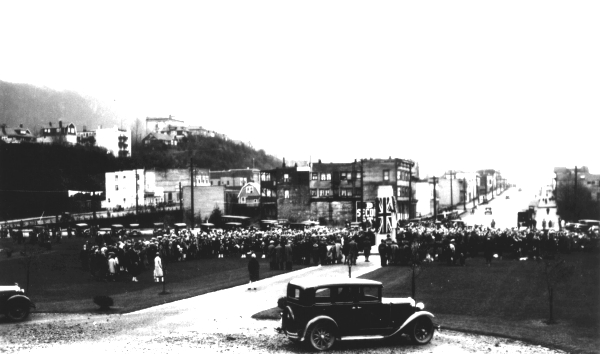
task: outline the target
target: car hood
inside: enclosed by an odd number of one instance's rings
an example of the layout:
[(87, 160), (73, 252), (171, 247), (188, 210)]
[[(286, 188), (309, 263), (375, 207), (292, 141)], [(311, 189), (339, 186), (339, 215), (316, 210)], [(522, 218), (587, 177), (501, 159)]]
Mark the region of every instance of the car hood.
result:
[(382, 299), (382, 303), (385, 304), (409, 304), (414, 307), (415, 305), (415, 300), (409, 297), (407, 298), (387, 298), (383, 297)]

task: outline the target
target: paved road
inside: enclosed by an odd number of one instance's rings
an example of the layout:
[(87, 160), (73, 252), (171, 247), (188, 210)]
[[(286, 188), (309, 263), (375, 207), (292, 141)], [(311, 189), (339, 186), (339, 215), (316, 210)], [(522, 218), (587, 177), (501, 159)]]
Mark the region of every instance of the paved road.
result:
[[(475, 214), (467, 213), (461, 217), (467, 225), (482, 225), (489, 228), (493, 219), (497, 228), (510, 228), (517, 227), (517, 213), (524, 210), (528, 209), (529, 205), (538, 205), (540, 199), (539, 190), (525, 189), (519, 192), (517, 188), (510, 188), (499, 196), (497, 196), (487, 204), (483, 204), (478, 207)], [(548, 204), (548, 209), (546, 209), (546, 204), (541, 204), (542, 208), (538, 209), (536, 215), (537, 227), (541, 229), (543, 220), (549, 221), (552, 220), (555, 229), (558, 229), (558, 219), (556, 213), (556, 209), (554, 204)], [(492, 214), (485, 215), (485, 207), (492, 207)]]

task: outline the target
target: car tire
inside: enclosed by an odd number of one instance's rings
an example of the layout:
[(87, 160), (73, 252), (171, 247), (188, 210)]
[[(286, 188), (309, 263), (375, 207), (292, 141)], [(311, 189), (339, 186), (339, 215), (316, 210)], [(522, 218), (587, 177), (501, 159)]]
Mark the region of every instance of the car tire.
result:
[(409, 335), (414, 344), (422, 345), (426, 344), (430, 342), (433, 336), (434, 331), (434, 327), (432, 321), (429, 317), (425, 316), (421, 316), (416, 319), (412, 323)]
[(309, 329), (308, 333), (309, 337), (307, 341), (314, 350), (319, 351), (324, 351), (330, 349), (334, 345), (335, 341), (334, 328), (332, 324), (322, 321), (318, 322)]
[(27, 318), (29, 314), (30, 311), (29, 304), (22, 302), (19, 302), (15, 303), (9, 303), (8, 305), (8, 309), (6, 313), (6, 315), (10, 320), (15, 321), (21, 321)]

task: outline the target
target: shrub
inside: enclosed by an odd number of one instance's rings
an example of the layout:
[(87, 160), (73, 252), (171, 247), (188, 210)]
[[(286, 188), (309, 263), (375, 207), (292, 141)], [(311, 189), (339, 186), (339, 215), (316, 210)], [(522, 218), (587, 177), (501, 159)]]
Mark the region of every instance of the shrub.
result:
[(112, 298), (108, 296), (103, 295), (101, 296), (95, 296), (93, 299), (94, 303), (100, 306), (100, 310), (107, 310), (112, 306), (114, 305), (114, 302)]

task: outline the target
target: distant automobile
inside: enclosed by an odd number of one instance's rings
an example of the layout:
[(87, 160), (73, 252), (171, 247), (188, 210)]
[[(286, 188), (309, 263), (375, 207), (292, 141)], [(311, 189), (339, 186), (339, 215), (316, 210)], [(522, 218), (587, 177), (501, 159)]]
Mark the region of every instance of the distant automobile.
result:
[(35, 306), (31, 300), (25, 295), (24, 290), (16, 284), (13, 286), (0, 286), (0, 313), (4, 313), (11, 321), (23, 321), (29, 314), (31, 308), (35, 308)]
[(520, 187), (518, 190), (520, 193), (522, 191)]
[(485, 210), (484, 214), (486, 215), (490, 214), (488, 215), (492, 215), (492, 208), (490, 207), (486, 207)]
[(506, 199), (510, 199), (510, 195), (509, 197), (507, 194)]

